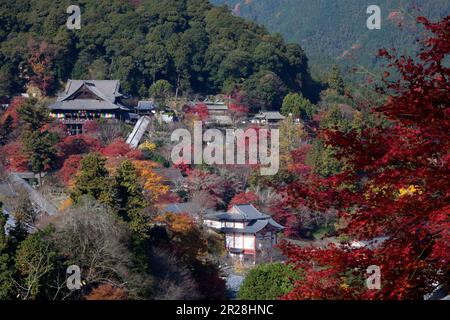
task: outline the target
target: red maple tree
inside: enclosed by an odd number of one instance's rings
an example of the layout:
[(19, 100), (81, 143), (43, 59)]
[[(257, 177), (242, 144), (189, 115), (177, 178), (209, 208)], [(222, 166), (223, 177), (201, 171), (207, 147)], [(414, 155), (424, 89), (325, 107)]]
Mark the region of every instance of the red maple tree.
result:
[(121, 138), (117, 138), (108, 145), (101, 149), (100, 152), (103, 155), (109, 158), (116, 158), (125, 156), (131, 159), (141, 159), (142, 157), (142, 153), (138, 150), (132, 150), (129, 145), (125, 142), (125, 140)]
[(15, 129), (18, 125), (19, 121), (19, 117), (18, 110), (24, 103), (26, 99), (22, 97), (14, 97), (6, 110), (0, 117), (0, 124), (4, 124), (7, 118), (9, 117), (13, 120), (11, 124), (11, 129)]
[(209, 116), (209, 112), (206, 104), (204, 103), (197, 103), (194, 105), (184, 105), (183, 110), (188, 117), (196, 117), (201, 121), (205, 121), (207, 120)]
[(30, 41), (28, 45), (31, 52), (28, 59), (30, 82), (33, 85), (38, 87), (42, 92), (44, 96), (51, 88), (54, 82), (55, 78), (52, 69), (55, 58), (59, 55), (58, 50), (55, 46), (50, 44), (45, 41), (39, 43), (34, 41)]
[[(324, 179), (310, 176), (308, 182), (294, 183), (289, 187), (290, 201), (293, 205), (306, 205), (315, 209), (336, 208), (343, 224), (340, 234), (354, 240), (371, 240), (382, 237), (383, 241), (357, 249), (345, 244), (313, 249), (284, 245), (283, 249), (290, 262), (303, 270), (303, 277), (284, 299), (421, 299), (440, 285), (448, 286), (450, 277), (450, 243), (449, 158), (450, 70), (445, 63), (450, 51), (450, 16), (434, 24), (423, 18), (418, 19), (433, 35), (425, 41), (417, 62), (409, 57), (391, 55), (387, 50), (380, 50), (380, 56), (387, 58), (400, 75), (399, 80), (388, 81), (389, 73), (385, 74), (385, 92), (388, 96), (388, 101), (374, 111), (384, 116), (391, 123), (387, 128), (382, 126), (366, 127), (359, 132), (355, 130), (345, 133), (333, 130), (322, 131), (325, 142), (339, 148), (339, 156), (347, 162), (349, 169), (340, 174)], [(366, 269), (371, 265), (378, 265), (381, 271), (381, 289), (371, 291), (365, 287)]]
[(4, 167), (7, 171), (18, 172), (23, 172), (28, 171), (28, 157), (24, 154), (23, 149), (24, 149), (22, 143), (19, 141), (14, 141), (1, 147), (0, 148), (0, 159)]
[(63, 161), (72, 155), (83, 154), (91, 152), (99, 151), (101, 147), (101, 142), (97, 139), (84, 134), (74, 135), (65, 137), (62, 141), (57, 144), (58, 154), (59, 158)]
[(252, 204), (257, 207), (257, 202), (261, 200), (260, 199), (254, 192), (243, 192), (235, 195), (232, 199), (229, 204), (229, 208), (230, 208), (235, 205), (239, 205)]
[(58, 174), (63, 182), (67, 185), (71, 182), (72, 179), (74, 179), (75, 175), (78, 171), (80, 167), (80, 163), (82, 159), (82, 155), (80, 154), (73, 154), (75, 155), (70, 155), (64, 162), (62, 167), (59, 171)]

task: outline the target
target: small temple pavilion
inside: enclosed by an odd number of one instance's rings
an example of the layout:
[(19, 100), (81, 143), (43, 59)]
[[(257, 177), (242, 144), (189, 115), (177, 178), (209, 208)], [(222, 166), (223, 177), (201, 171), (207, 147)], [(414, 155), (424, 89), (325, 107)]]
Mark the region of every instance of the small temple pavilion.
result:
[(226, 212), (217, 212), (206, 214), (204, 218), (204, 224), (212, 229), (221, 233), (225, 234), (225, 245), (229, 254), (236, 257), (243, 259), (246, 255), (252, 257), (256, 260), (257, 253), (267, 249), (271, 249), (278, 243), (277, 234), (285, 228), (273, 220), (270, 216), (259, 211), (251, 204), (245, 205), (235, 205)]

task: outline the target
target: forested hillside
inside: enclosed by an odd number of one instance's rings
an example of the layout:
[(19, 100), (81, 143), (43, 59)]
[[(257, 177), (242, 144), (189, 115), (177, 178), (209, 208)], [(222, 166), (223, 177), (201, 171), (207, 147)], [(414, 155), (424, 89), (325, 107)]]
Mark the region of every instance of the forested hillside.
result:
[[(281, 32), (287, 40), (301, 44), (310, 59), (312, 68), (316, 72), (324, 72), (333, 64), (337, 62), (344, 66), (363, 66), (370, 69), (378, 65), (378, 61), (375, 56), (378, 49), (383, 47), (390, 48), (394, 47), (409, 53), (418, 47), (416, 41), (422, 32), (415, 22), (415, 17), (422, 15), (434, 20), (450, 14), (450, 0), (435, 0), (431, 1), (423, 0), (382, 0), (375, 3), (363, 0), (267, 0), (212, 0), (218, 4), (228, 4), (237, 15), (252, 19), (267, 26), (270, 31)], [(373, 3), (381, 7), (382, 23), (381, 30), (369, 30), (366, 26), (366, 21), (369, 16), (366, 12), (367, 7)]]
[(57, 0), (2, 0), (0, 8), (0, 95), (12, 95), (22, 91), (24, 84), (30, 81), (36, 83), (45, 94), (54, 94), (68, 78), (121, 79), (123, 91), (132, 95), (146, 96), (152, 83), (159, 79), (167, 80), (182, 93), (201, 93), (210, 94), (231, 90), (237, 86), (253, 87), (260, 81), (271, 84), (282, 93), (288, 89), (299, 90), (306, 76), (307, 62), (303, 51), (298, 44), (286, 44), (280, 36), (271, 36), (264, 27), (232, 15), (229, 10), (212, 6), (207, 0), (144, 0), (140, 1), (118, 0), (108, 1), (86, 0), (77, 2), (81, 9), (81, 30), (69, 30), (66, 25), (68, 15), (65, 10), (73, 2)]

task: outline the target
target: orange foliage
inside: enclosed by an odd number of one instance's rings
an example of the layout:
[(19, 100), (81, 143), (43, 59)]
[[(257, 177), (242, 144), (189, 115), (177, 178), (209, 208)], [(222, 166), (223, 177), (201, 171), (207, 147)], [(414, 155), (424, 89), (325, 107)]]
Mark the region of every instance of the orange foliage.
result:
[(180, 214), (166, 213), (153, 218), (160, 225), (165, 226), (170, 239), (169, 245), (174, 252), (188, 264), (192, 264), (205, 257), (208, 251), (208, 245), (207, 240), (203, 237), (201, 232), (192, 218), (187, 214)]
[(137, 170), (140, 177), (143, 188), (150, 202), (154, 203), (159, 201), (161, 197), (169, 192), (169, 187), (163, 183), (163, 177), (155, 173), (152, 169), (159, 166), (159, 165), (151, 161), (135, 160), (133, 163)]
[(72, 206), (73, 202), (74, 201), (70, 198), (68, 198), (62, 202), (58, 209), (61, 212), (65, 211), (67, 209)]
[(195, 224), (191, 217), (187, 214), (181, 214), (165, 213), (167, 214), (160, 215), (155, 218), (155, 221), (165, 225), (171, 232), (176, 233), (184, 233), (188, 232), (195, 227)]
[(92, 290), (90, 294), (86, 297), (86, 300), (126, 300), (128, 296), (126, 291), (122, 288), (113, 287), (112, 285), (108, 284), (101, 284), (96, 288)]

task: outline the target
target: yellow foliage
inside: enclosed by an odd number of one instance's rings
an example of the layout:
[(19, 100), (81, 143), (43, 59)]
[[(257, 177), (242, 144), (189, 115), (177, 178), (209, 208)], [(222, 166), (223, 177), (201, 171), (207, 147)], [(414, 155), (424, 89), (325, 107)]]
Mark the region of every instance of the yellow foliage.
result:
[(403, 188), (399, 189), (399, 196), (402, 197), (407, 195), (411, 196), (415, 194), (419, 194), (419, 195), (423, 193), (423, 192), (419, 186), (413, 185), (411, 185), (407, 188)]
[(155, 150), (157, 145), (147, 140), (146, 141), (141, 144), (140, 144), (138, 148), (142, 151), (148, 151), (150, 152)]
[(340, 286), (340, 288), (343, 288), (341, 289), (346, 290), (350, 288), (350, 286), (348, 284), (344, 283), (343, 282)]
[(163, 183), (163, 177), (157, 174), (152, 170), (158, 165), (151, 161), (139, 160), (132, 162), (136, 168), (141, 179), (141, 182), (150, 202), (154, 203), (161, 199), (159, 198), (169, 192), (169, 187)]
[[(387, 194), (388, 187), (387, 185), (381, 186), (370, 185), (367, 192), (366, 191), (365, 196), (366, 200), (368, 200), (371, 198), (371, 194), (375, 194), (377, 195), (381, 194), (382, 196), (386, 196), (388, 193)], [(392, 193), (392, 192), (390, 193), (391, 195)]]

